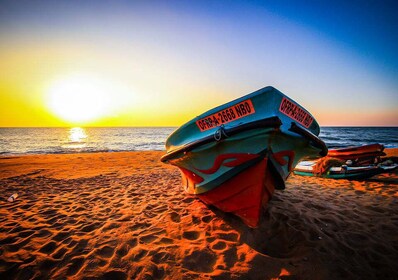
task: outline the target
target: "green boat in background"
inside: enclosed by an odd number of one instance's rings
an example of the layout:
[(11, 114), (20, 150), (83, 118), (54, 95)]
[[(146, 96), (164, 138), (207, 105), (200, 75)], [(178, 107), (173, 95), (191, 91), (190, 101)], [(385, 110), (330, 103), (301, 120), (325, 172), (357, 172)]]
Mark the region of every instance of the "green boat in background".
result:
[(381, 157), (387, 155), (383, 152), (385, 148), (383, 145), (377, 143), (368, 145), (348, 147), (337, 149), (330, 149), (326, 157), (317, 160), (309, 161), (303, 161), (298, 164), (294, 170), (294, 174), (304, 176), (320, 177), (324, 178), (335, 179), (362, 180), (381, 174), (393, 172), (398, 168), (398, 164), (394, 163), (391, 159)]
[(213, 205), (225, 212), (230, 212), (238, 216), (250, 227), (256, 227), (259, 222), (261, 207), (266, 205), (275, 189), (284, 189), (286, 179), (300, 160), (318, 158), (327, 154), (327, 149), (325, 143), (317, 137), (320, 131), (319, 125), (311, 114), (295, 102), (279, 91), (272, 87), (267, 87), (208, 111), (183, 125), (170, 135), (166, 142), (166, 154), (162, 157), (161, 161), (178, 167), (182, 174), (184, 188), (188, 193), (196, 195), (207, 204)]
[(294, 170), (294, 174), (304, 176), (320, 177), (324, 178), (333, 179), (361, 180), (367, 179), (380, 174), (392, 172), (397, 169), (398, 165), (378, 165), (356, 166), (349, 166), (345, 165), (330, 167), (326, 172), (322, 174), (318, 174), (313, 171), (314, 167), (317, 163), (316, 161), (303, 161), (298, 164)]

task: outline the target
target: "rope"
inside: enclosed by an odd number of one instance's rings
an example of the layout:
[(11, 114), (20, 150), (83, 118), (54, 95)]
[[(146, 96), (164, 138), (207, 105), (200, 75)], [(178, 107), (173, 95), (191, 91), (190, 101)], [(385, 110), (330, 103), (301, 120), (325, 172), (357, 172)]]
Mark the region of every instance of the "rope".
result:
[(224, 127), (224, 125), (221, 125), (219, 129), (214, 133), (214, 138), (217, 142), (223, 139), (228, 137), (228, 136)]

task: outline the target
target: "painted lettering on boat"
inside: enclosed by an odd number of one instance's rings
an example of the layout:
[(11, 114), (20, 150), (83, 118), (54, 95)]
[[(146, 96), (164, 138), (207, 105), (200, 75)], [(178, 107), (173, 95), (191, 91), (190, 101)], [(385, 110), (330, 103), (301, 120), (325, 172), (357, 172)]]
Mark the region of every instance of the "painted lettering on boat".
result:
[(296, 104), (284, 97), (280, 105), (279, 111), (296, 121), (298, 122), (307, 128), (312, 124), (313, 120), (314, 120), (312, 116), (306, 112), (306, 111)]
[(216, 113), (196, 121), (197, 125), (202, 132), (213, 128), (233, 121), (255, 113), (255, 110), (251, 100), (249, 99), (229, 107)]

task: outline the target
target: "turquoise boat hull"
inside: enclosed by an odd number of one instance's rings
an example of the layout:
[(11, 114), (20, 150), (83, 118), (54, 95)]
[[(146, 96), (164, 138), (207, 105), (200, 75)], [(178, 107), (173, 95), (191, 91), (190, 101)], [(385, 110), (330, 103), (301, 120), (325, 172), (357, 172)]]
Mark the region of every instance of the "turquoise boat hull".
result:
[[(177, 166), (181, 170), (185, 192), (197, 195), (206, 203), (214, 205), (227, 212), (232, 212), (239, 216), (250, 226), (256, 226), (259, 209), (255, 209), (252, 213), (237, 214), (233, 209), (234, 203), (244, 197), (250, 201), (248, 205), (242, 204), (243, 208), (253, 203), (251, 196), (262, 196), (261, 201), (269, 199), (274, 189), (284, 189), (285, 181), (298, 162), (304, 158), (318, 158), (327, 154), (326, 144), (317, 137), (320, 130), (317, 122), (311, 114), (295, 102), (279, 91), (272, 87), (267, 87), (215, 108), (204, 113), (183, 125), (171, 134), (166, 141), (166, 153), (160, 161)], [(256, 206), (249, 207), (258, 208), (259, 199), (254, 198)], [(247, 216), (253, 215), (257, 216), (249, 222)], [(243, 186), (247, 184), (248, 177), (252, 182), (247, 187)], [(270, 194), (264, 200), (264, 193)], [(266, 190), (262, 187), (267, 183)]]

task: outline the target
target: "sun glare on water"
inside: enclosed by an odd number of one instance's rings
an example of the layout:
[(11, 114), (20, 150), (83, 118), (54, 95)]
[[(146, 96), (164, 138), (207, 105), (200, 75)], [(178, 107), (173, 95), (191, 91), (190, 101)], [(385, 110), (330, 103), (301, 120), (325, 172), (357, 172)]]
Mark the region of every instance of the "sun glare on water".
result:
[(52, 112), (62, 119), (71, 123), (86, 123), (106, 116), (111, 113), (112, 106), (111, 85), (108, 83), (92, 75), (76, 74), (60, 79), (52, 83), (48, 90), (48, 105)]

